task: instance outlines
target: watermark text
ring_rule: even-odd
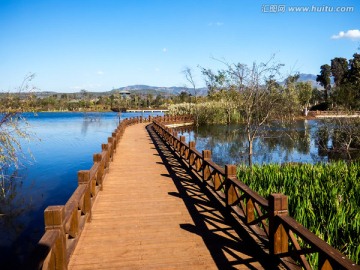
[[[318,6],[314,5],[310,6],[289,6],[281,4],[270,4],[266,5],[262,5],[261,10],[264,13],[284,13],[289,12],[320,13],[341,13],[354,12],[355,10],[356,9],[352,6],[330,6],[326,5]]]

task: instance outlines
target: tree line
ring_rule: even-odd
[[[337,108],[352,110],[360,110],[360,54],[355,53],[352,59],[348,59],[341,57],[336,57],[331,60],[331,64],[325,64],[320,67],[320,73],[317,77],[317,82],[324,87],[324,96],[328,106],[331,105]],[[331,79],[333,79],[333,84],[331,80]]]
[[[50,111],[110,111],[113,109],[133,109],[156,108],[167,108],[169,105],[184,102],[188,100],[188,95],[185,91],[179,95],[172,95],[160,93],[136,93],[135,91],[125,95],[118,91],[111,93],[100,94],[89,92],[85,90],[82,90],[78,93],[58,93],[47,95],[42,94],[40,95],[35,92],[28,92],[0,93],[0,101],[1,105],[0,109],[3,111],[7,110],[11,110],[15,112]]]

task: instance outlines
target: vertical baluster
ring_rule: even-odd
[[[238,198],[236,190],[229,180],[229,178],[236,177],[236,166],[234,165],[225,165],[225,185],[226,191],[225,189],[226,200],[226,204],[228,207],[232,205],[237,199]]]
[[[208,181],[210,177],[211,171],[210,173],[210,169],[206,162],[203,161],[210,161],[211,159],[211,151],[209,150],[204,150],[202,151],[203,163],[203,169],[202,167],[203,175],[203,181]]]

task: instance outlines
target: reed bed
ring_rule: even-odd
[[[304,164],[273,164],[255,165],[251,168],[244,166],[239,166],[238,171],[238,175],[239,179],[261,195],[265,197],[272,193],[282,193],[289,196],[289,214],[311,231],[354,261],[359,265],[360,249],[360,162],[336,162],[334,163]]]

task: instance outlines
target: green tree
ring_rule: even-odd
[[[331,73],[334,78],[334,82],[336,86],[339,86],[345,82],[348,75],[348,60],[345,58],[337,57],[331,60]]]
[[[182,91],[179,95],[179,101],[182,103],[191,101],[190,100],[190,94],[185,91]]]
[[[310,101],[312,97],[312,93],[313,91],[312,87],[311,82],[299,82],[296,87],[297,87],[298,91],[299,99],[300,103],[304,110],[304,114],[306,117],[308,113],[308,109],[310,105]]]
[[[348,72],[348,78],[349,82],[357,87],[359,87],[360,85],[360,54],[356,53],[353,56],[353,60],[352,58],[349,62],[349,66],[350,68]]]
[[[324,96],[326,102],[328,99],[328,94],[331,88],[331,82],[330,78],[331,74],[331,67],[327,64],[320,66],[320,73],[321,74],[317,75],[316,81],[319,82],[320,85],[324,87]]]
[[[311,104],[315,105],[320,103],[324,101],[324,96],[323,91],[321,91],[315,87],[312,90],[312,95],[310,101]]]
[[[216,75],[216,73],[215,73],[210,69],[201,68],[201,71],[205,79],[205,82],[208,89],[208,95],[211,99],[218,91],[225,90],[227,83],[228,85],[227,76],[227,71],[222,70],[218,70]]]
[[[336,87],[335,88],[332,95],[332,98],[335,104],[342,109],[352,110],[356,109],[360,109],[360,54],[355,53],[353,56],[353,59],[347,60],[344,58],[335,58],[332,60],[332,70]]]
[[[294,75],[289,75],[285,80],[285,85],[282,92],[282,97],[281,102],[282,100],[282,106],[281,110],[283,117],[284,118],[291,121],[295,119],[295,118],[299,113],[300,108],[298,91],[296,90],[297,81],[300,77],[298,73]]]

